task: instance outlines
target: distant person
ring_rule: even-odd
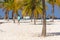
[[[18,24],[21,18],[18,14],[17,20],[18,18]]]

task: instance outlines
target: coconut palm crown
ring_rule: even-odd
[[[41,0],[23,0],[23,4],[24,2],[23,6],[24,5],[22,14],[24,15],[22,16],[26,16],[26,14],[29,16],[33,15],[34,16],[34,20],[37,16],[37,15],[42,13],[42,7],[41,3],[42,5]],[[36,24],[35,22],[34,24]]]
[[[30,14],[31,16],[31,13],[35,15],[36,17],[37,13],[42,13],[42,9],[41,0],[24,0],[24,7],[22,8],[24,8],[22,13],[24,14],[22,15],[26,15],[27,12],[29,16]],[[34,12],[34,13],[31,12],[35,11]]]

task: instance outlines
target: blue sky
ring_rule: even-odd
[[[54,15],[58,18],[60,18],[60,9],[56,4],[54,7]],[[47,15],[52,15],[52,5],[47,3],[45,4],[48,6],[48,10],[46,12]]]
[[[60,8],[59,7],[55,5],[54,10],[54,15],[58,18],[60,18]],[[52,5],[47,3],[45,4],[48,6],[48,10],[46,12],[47,15],[52,15]],[[0,8],[0,14],[3,18],[5,14],[5,11],[2,10],[4,9]],[[12,14],[12,11],[9,12],[9,16],[11,19],[12,15],[11,17]],[[20,9],[18,12],[20,15],[21,17],[21,13],[22,13]]]
[[[0,16],[4,17],[5,15],[5,10],[4,12],[2,8],[0,8]],[[13,10],[9,11],[9,18],[12,18],[12,11]],[[18,12],[22,18],[22,13],[21,15],[22,11],[20,9]]]

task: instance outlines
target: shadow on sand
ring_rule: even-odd
[[[59,36],[60,34],[60,32],[55,32],[51,33],[47,33],[47,36]]]
[[[19,22],[22,23],[31,23],[29,22]]]
[[[60,36],[60,32],[54,32],[52,33],[48,33],[47,32],[46,37],[53,36]],[[41,37],[41,33],[33,33],[32,37]]]
[[[46,22],[46,25],[55,25],[51,22]],[[43,25],[43,23],[37,23],[35,24],[31,24],[34,25]]]
[[[7,32],[5,31],[4,31],[1,29],[0,28],[0,32]]]
[[[0,24],[7,23],[9,22],[0,22]]]

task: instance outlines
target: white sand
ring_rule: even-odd
[[[42,25],[41,20],[37,20],[37,25],[34,25],[32,21],[31,23],[30,20],[23,20],[19,21],[22,23],[18,24],[16,20],[16,23],[12,23],[14,22],[11,20],[9,22],[5,20],[0,20],[0,22],[5,22],[1,24],[0,25],[0,40],[60,40],[60,20],[56,20],[53,22],[48,22],[51,20],[47,20],[47,37],[44,38],[40,36],[42,31]],[[49,35],[49,36],[48,37],[48,35]]]

